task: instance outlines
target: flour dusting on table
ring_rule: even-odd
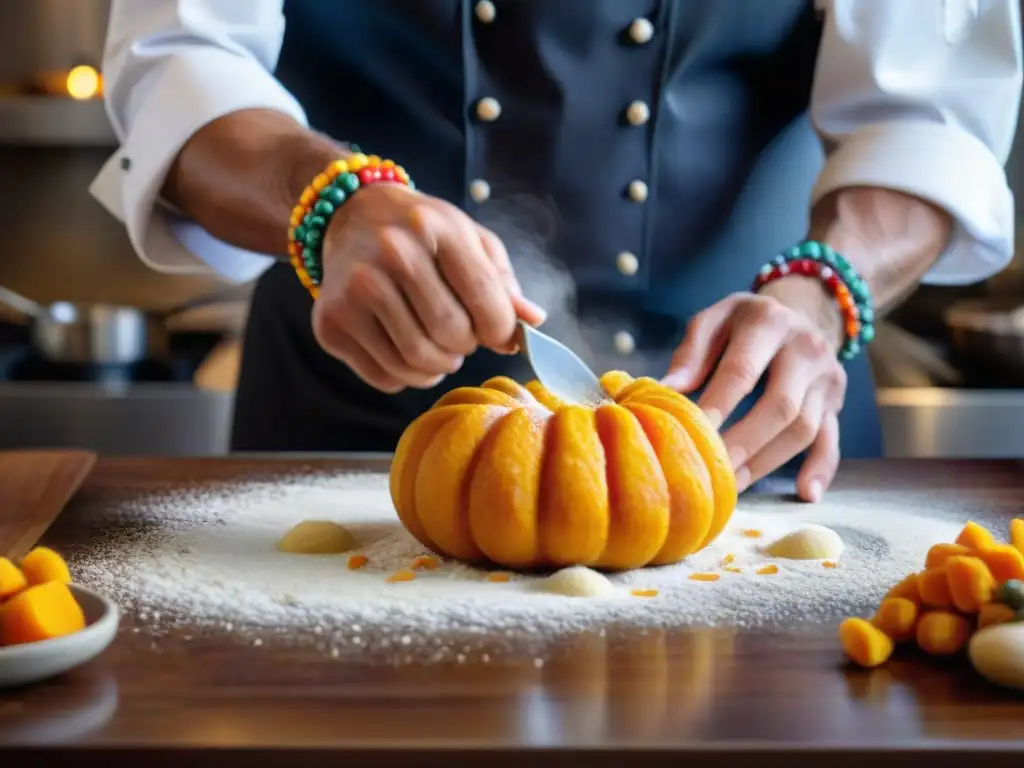
[[[610,576],[623,593],[609,598],[572,598],[541,593],[531,588],[539,576],[513,576],[505,583],[486,580],[489,573],[444,560],[437,569],[418,572],[415,581],[387,584],[386,578],[427,552],[399,525],[389,498],[386,476],[345,474],[246,484],[213,491],[154,496],[110,509],[89,510],[96,540],[69,555],[75,580],[106,593],[159,628],[198,623],[246,633],[256,644],[275,633],[320,636],[335,656],[340,649],[424,646],[447,649],[444,638],[547,638],[626,623],[636,627],[717,626],[763,628],[829,621],[868,610],[894,582],[921,565],[929,545],[954,539],[965,520],[956,515],[918,514],[889,495],[833,493],[816,506],[764,496],[742,501],[727,529],[712,546],[677,565]],[[335,521],[347,527],[361,543],[368,565],[354,572],[346,567],[350,554],[323,556],[285,554],[274,549],[279,538],[296,523],[310,519]],[[825,568],[820,561],[775,560],[760,553],[759,547],[809,522],[828,526],[841,535],[846,548],[836,568]],[[694,572],[718,572],[719,580],[705,583],[687,578]],[[779,566],[777,574],[756,576],[756,569],[771,562]],[[657,590],[656,597],[634,597],[630,591]],[[751,528],[762,532],[759,539],[743,534]],[[729,572],[722,567],[727,554],[733,556]]]

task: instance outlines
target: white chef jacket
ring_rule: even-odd
[[[1022,89],[1021,21],[1018,0],[815,0],[825,21],[811,98],[811,116],[827,155],[810,204],[838,188],[868,185],[904,191],[927,200],[948,211],[957,223],[952,239],[923,281],[943,285],[968,284],[990,277],[1008,264],[1014,252],[1014,201],[1003,169],[1015,135]],[[306,125],[303,108],[273,75],[284,37],[283,0],[113,0],[103,67],[107,109],[121,146],[93,182],[90,192],[123,223],[141,260],[160,272],[179,274],[216,273],[232,283],[256,279],[275,259],[221,242],[158,198],[167,172],[183,145],[201,126],[236,110],[256,108],[280,110]]]

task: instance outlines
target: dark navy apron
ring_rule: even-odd
[[[553,279],[536,273],[539,253],[576,283],[572,309],[581,322],[568,325],[555,310],[547,330],[578,347],[597,370],[619,369],[660,378],[692,315],[735,291],[746,290],[763,262],[800,239],[807,229],[809,196],[823,156],[806,114],[820,31],[812,0],[592,0],[495,0],[493,18],[471,0],[285,0],[286,37],[277,75],[306,107],[312,127],[406,166],[422,191],[452,201],[504,237],[528,294],[543,302]],[[234,451],[392,451],[404,427],[452,386],[475,385],[500,372],[522,380],[528,375],[519,359],[480,352],[434,390],[385,395],[370,388],[317,346],[310,329],[311,301],[286,263],[268,270],[256,289],[246,337],[232,439]],[[849,364],[849,395],[840,419],[844,457],[880,456],[881,436],[868,360],[863,355]],[[480,121],[475,104],[487,96],[502,105],[497,120]],[[625,118],[627,107],[638,100],[649,107],[650,119],[635,125]],[[629,196],[634,180],[646,184],[647,198]]]

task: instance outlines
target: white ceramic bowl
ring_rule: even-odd
[[[85,614],[86,627],[76,633],[48,640],[5,647],[0,647],[0,688],[9,688],[41,681],[66,672],[97,657],[110,645],[116,636],[119,623],[119,614],[116,605],[103,595],[78,585],[70,585],[74,596]]]

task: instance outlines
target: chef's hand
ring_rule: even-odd
[[[326,351],[348,365],[360,378],[381,391],[395,393],[408,387],[429,388],[460,368],[465,357],[481,346],[504,354],[514,351],[513,340],[517,316],[534,325],[544,321],[544,310],[524,298],[501,240],[453,205],[398,184],[383,183],[363,188],[336,213],[328,228],[323,247],[323,276],[312,319],[315,338]]]
[[[687,394],[708,381],[698,403],[719,427],[767,372],[768,376],[764,393],[750,411],[723,434],[741,491],[805,450],[810,449],[797,478],[797,492],[805,501],[818,501],[834,478],[840,458],[838,416],[844,401],[847,379],[836,355],[843,338],[838,310],[816,280],[800,276],[791,276],[766,285],[758,294],[737,292],[695,316],[680,347],[676,352],[663,383]]]

